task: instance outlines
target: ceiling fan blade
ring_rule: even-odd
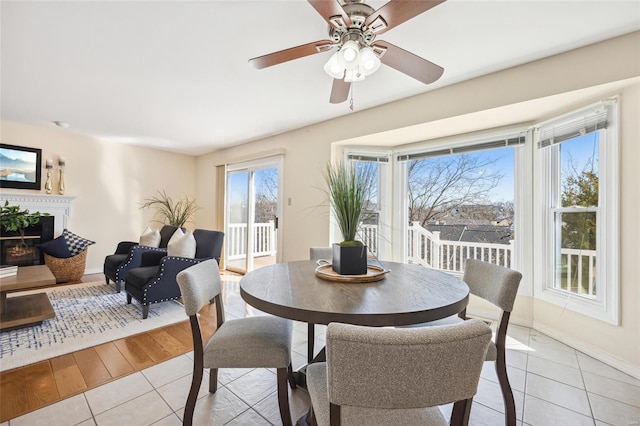
[[[351,83],[345,82],[341,79],[333,79],[333,83],[330,98],[330,103],[335,104],[341,103],[347,100],[349,94]]]
[[[311,5],[327,22],[331,26],[337,28],[345,28],[351,26],[351,20],[337,0],[307,0]]]
[[[381,34],[442,3],[447,0],[391,0],[377,10],[366,19],[365,24],[368,27],[377,35]]]
[[[261,69],[289,61],[333,49],[332,41],[328,40],[321,40],[275,52],[265,55],[250,59],[248,62],[258,69]]]
[[[386,50],[380,59],[382,63],[408,75],[426,84],[433,83],[441,77],[445,69],[437,65],[414,54],[385,41],[375,41],[372,45],[375,51],[377,46],[377,48]]]

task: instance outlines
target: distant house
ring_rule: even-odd
[[[431,232],[435,231],[440,232],[440,239],[450,241],[477,242],[499,244],[508,244],[513,237],[510,226],[482,225],[475,225],[471,224],[463,225],[452,225],[428,224],[425,228]]]

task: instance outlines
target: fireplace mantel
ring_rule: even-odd
[[[59,236],[67,226],[70,215],[71,203],[77,197],[73,196],[51,195],[36,193],[32,194],[28,193],[1,193],[0,200],[3,206],[6,200],[11,205],[18,205],[22,209],[27,209],[32,212],[48,213],[54,217],[54,236]]]

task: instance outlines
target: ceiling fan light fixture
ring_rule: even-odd
[[[361,69],[361,67],[356,67],[358,68],[351,69],[347,69],[345,72],[344,80],[346,83],[350,83],[364,80],[365,76]]]
[[[331,57],[324,66],[324,69],[327,74],[333,78],[339,79],[343,79],[345,68],[341,64],[338,57],[338,51],[331,56]]]
[[[345,42],[341,48],[338,53],[339,55],[338,57],[340,61],[342,66],[347,69],[353,69],[359,67],[359,61],[360,51],[358,43],[352,40],[348,40],[350,41]]]
[[[365,77],[370,75],[376,72],[379,68],[381,64],[381,60],[379,58],[375,53],[372,48],[366,46],[360,50],[360,66]]]

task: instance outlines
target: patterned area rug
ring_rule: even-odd
[[[115,293],[114,286],[100,282],[73,285],[29,292],[34,293],[46,291],[56,314],[55,318],[45,321],[40,325],[0,333],[0,371],[4,371],[107,342],[181,321],[188,320],[183,305],[174,301],[155,304],[150,307],[148,318],[143,320],[140,305],[134,300],[131,305],[126,305],[126,292]],[[9,294],[9,296],[28,294],[28,292]]]

